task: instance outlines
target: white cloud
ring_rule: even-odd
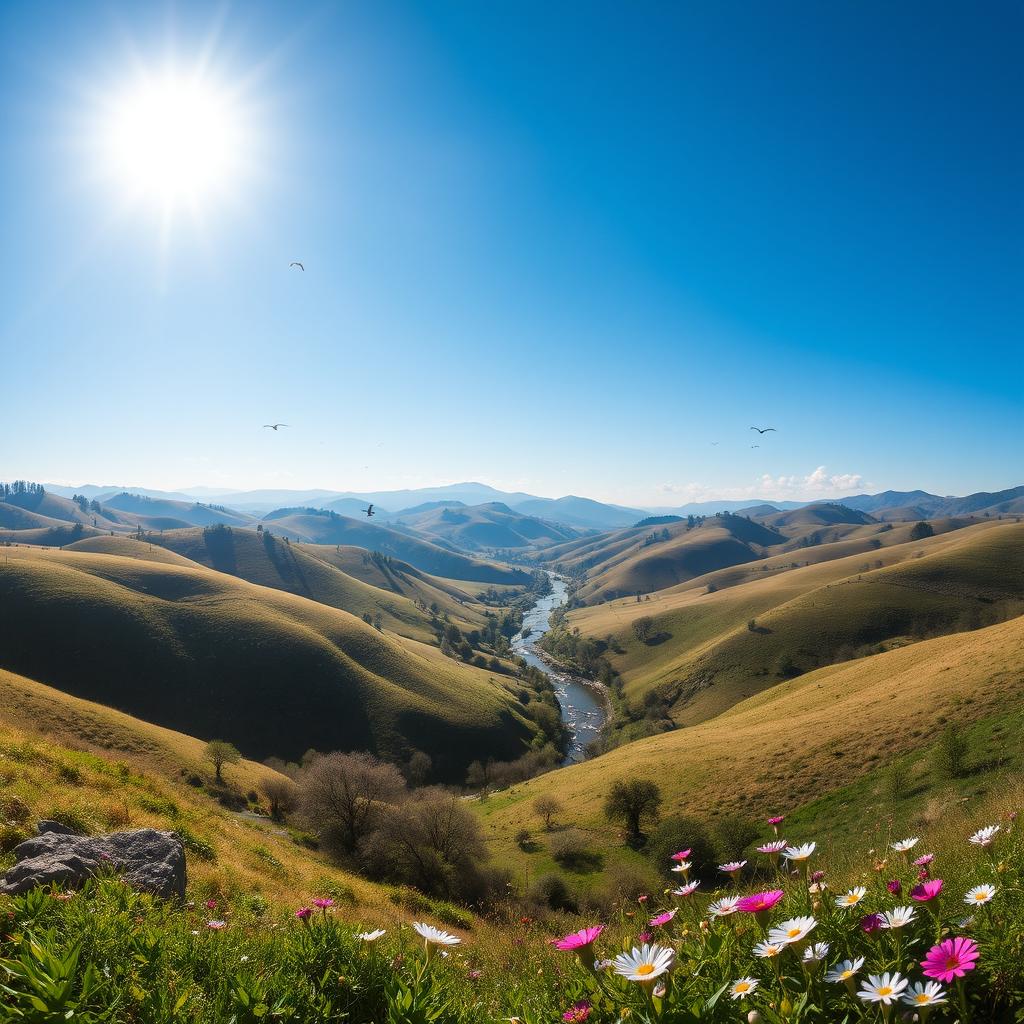
[[[863,490],[871,486],[860,473],[830,474],[825,466],[819,466],[806,475],[786,475],[774,476],[765,473],[754,483],[743,486],[721,488],[695,482],[683,484],[663,483],[657,488],[660,493],[671,496],[675,502],[718,500],[741,500],[749,498],[760,498],[776,500],[816,500],[839,497]]]

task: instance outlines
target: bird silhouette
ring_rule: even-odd
[[[751,445],[752,450],[753,449],[758,448],[761,446],[754,444],[756,445]]]
[[[293,261],[289,263],[289,268],[293,267],[297,267],[304,272],[304,266],[301,262],[297,261]]]
[[[368,516],[366,517],[371,517],[375,514],[374,509],[374,504],[370,503],[367,509],[361,510]]]
[[[712,446],[716,446],[721,442],[714,441],[710,443]]]
[[[279,427],[288,427],[289,425],[285,423],[277,423],[273,424],[264,424],[262,427],[272,429],[276,432]]]
[[[762,435],[768,432],[777,432],[775,428],[760,428],[755,426],[751,426],[750,429],[756,431]]]

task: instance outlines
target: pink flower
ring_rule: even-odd
[[[213,899],[209,899],[205,904],[207,909],[211,911],[217,909],[217,901]]]
[[[482,975],[482,971],[475,969],[468,971],[468,978],[473,981],[479,980]]]
[[[771,890],[741,898],[736,906],[739,911],[756,914],[768,911],[775,907],[783,898],[785,894],[783,890]]]
[[[647,895],[639,895],[638,898],[638,902],[642,904],[647,902],[649,898]]]
[[[671,860],[679,862],[686,861],[689,859],[692,851],[690,848],[685,850],[681,850],[671,855]]]
[[[758,852],[766,855],[781,854],[787,848],[788,844],[786,840],[782,839],[770,842],[756,848]]]
[[[943,879],[932,879],[934,880],[924,881],[916,886],[911,891],[910,898],[918,902],[927,902],[938,896],[943,886]]]
[[[912,862],[914,866],[921,867],[925,867],[931,864],[935,857],[935,853],[929,853],[921,856]]]
[[[979,955],[976,943],[971,939],[963,937],[948,939],[932,947],[921,964],[925,977],[948,983],[964,976],[966,972],[974,968]]]
[[[637,937],[637,941],[642,944],[649,943],[653,940],[653,933],[646,931],[640,933]]]
[[[334,899],[326,897],[324,898],[317,898],[313,900],[313,904],[316,908],[324,910],[334,906]]]
[[[653,927],[663,926],[671,922],[676,914],[676,910],[672,909],[654,917],[648,923]]]
[[[902,882],[898,879],[893,879],[886,883],[886,887],[889,892],[894,895],[899,895],[902,891]]]
[[[214,930],[220,930],[226,927],[226,921],[222,920],[211,920],[207,922],[207,928]]]
[[[584,1024],[590,1015],[591,1011],[591,1005],[589,1001],[585,999],[572,1005],[568,1010],[563,1013],[562,1018],[566,1024]]]
[[[785,815],[780,815],[767,818],[767,824],[774,826],[781,824],[781,822],[785,820]]]
[[[312,908],[308,907],[302,907],[295,912],[295,917],[303,921],[309,920],[313,912]]]
[[[552,942],[555,948],[565,951],[577,951],[582,956],[584,951],[590,948],[604,930],[605,925],[596,925],[572,933]]]
[[[859,921],[859,926],[863,932],[869,935],[876,933],[882,928],[883,920],[881,914],[867,914]]]
[[[825,877],[825,872],[822,870],[818,870],[811,873],[810,878],[811,883],[820,883]]]

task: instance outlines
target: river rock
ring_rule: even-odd
[[[16,863],[0,882],[0,893],[17,895],[36,887],[55,883],[70,887],[79,887],[100,870],[112,870],[134,889],[164,897],[184,898],[186,883],[186,861],[182,840],[174,833],[147,829],[90,837],[72,834],[56,823],[44,821],[37,826],[40,835],[22,842],[15,849]]]

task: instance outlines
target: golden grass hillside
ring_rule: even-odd
[[[418,748],[433,756],[437,777],[461,780],[468,763],[481,757],[514,759],[528,747],[538,733],[519,697],[522,681],[492,675],[444,657],[436,648],[374,629],[349,613],[199,567],[160,564],[116,555],[12,548],[0,573],[0,665],[58,688],[202,738],[223,737],[257,760],[274,754],[295,760],[308,749],[366,749],[400,762]]]
[[[706,587],[682,586],[654,595],[650,602],[618,601],[570,612],[568,624],[587,636],[613,639],[607,657],[623,679],[626,696],[635,701],[656,687],[677,723],[690,724],[710,717],[750,695],[798,673],[924,637],[974,628],[1024,612],[1024,524],[992,523],[879,550],[869,564],[858,554],[779,572],[769,559],[766,572],[748,574],[747,580],[709,594]],[[641,618],[649,619],[646,640],[638,638],[633,625]]]
[[[532,801],[542,794],[554,796],[561,803],[560,825],[580,827],[598,850],[618,849],[622,841],[603,818],[602,802],[614,780],[643,778],[656,781],[664,796],[663,815],[680,814],[708,821],[732,812],[755,820],[767,811],[786,814],[860,779],[868,772],[913,751],[933,745],[946,722],[966,724],[986,718],[1011,716],[1009,734],[1019,733],[1024,682],[1024,616],[970,633],[937,638],[843,664],[822,668],[748,698],[707,722],[629,743],[599,757],[534,779],[478,804],[493,844],[505,860],[536,873],[548,866],[543,855],[522,853],[514,838],[524,824],[538,828]],[[818,823],[824,829],[831,827],[827,817]]]
[[[516,512],[499,502],[470,506],[433,508],[401,516],[393,523],[411,528],[418,533],[468,551],[482,551],[500,549],[518,549],[564,542],[578,536],[575,529]]]

